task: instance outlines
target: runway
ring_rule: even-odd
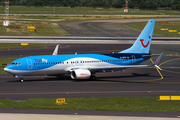
[[[66,37],[56,37],[34,36],[20,36],[16,37],[12,36],[0,36],[0,43],[43,43],[50,44],[48,43],[55,44],[133,44],[137,37],[74,37],[70,36]],[[180,44],[180,37],[153,37],[151,45],[152,44]]]
[[[138,120],[142,120],[146,119],[153,120],[151,119],[160,120],[165,120],[180,119],[176,116],[179,115],[179,112],[140,112],[132,111],[134,112],[124,111],[106,111],[88,110],[60,110],[50,109],[52,110],[44,109],[22,109],[4,108],[0,108],[0,113],[1,119],[4,115],[6,119],[8,115],[9,116],[13,116],[14,114],[14,117],[10,117],[12,118],[7,120],[10,120],[20,114],[25,115],[26,118],[28,114],[31,117],[27,117],[32,119],[32,115],[34,118],[34,115],[37,115],[35,119],[37,119],[38,115],[42,117],[39,118],[47,118],[48,115],[57,116],[58,116],[57,119],[62,118],[62,116],[70,116],[70,120],[74,119],[74,117],[79,117],[79,119],[82,119],[82,117],[86,117],[86,119],[91,118],[90,120],[92,120],[91,116],[92,117],[94,117],[94,119],[102,120],[110,120],[108,119],[115,120],[133,120],[131,119]],[[18,118],[23,120],[23,116],[19,116]],[[104,118],[102,119],[103,118],[100,119],[100,116]],[[52,119],[52,117],[48,119],[46,120]],[[77,115],[74,114],[77,113]],[[6,114],[3,114],[4,113]]]

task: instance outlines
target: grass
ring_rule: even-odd
[[[0,58],[0,67],[5,67],[1,65],[3,64],[1,63],[10,63],[15,60],[19,58]]]
[[[88,8],[72,8],[56,7],[54,12],[54,8],[52,7],[33,7],[15,6],[10,6],[9,13],[12,14],[100,14],[119,15],[179,15],[180,13],[178,12],[171,11],[159,10],[145,10],[131,9],[130,8],[128,13],[124,13],[123,10],[125,8],[119,9],[104,9],[100,8],[96,9]],[[0,13],[3,14],[4,14],[4,11],[5,7],[0,7]]]
[[[5,72],[3,68],[1,69],[0,67],[0,75],[1,75],[10,74],[6,72]]]
[[[121,16],[84,16],[86,15],[82,16],[78,16],[80,15],[74,16],[44,16],[46,15],[36,16],[23,15],[19,16],[9,16],[9,19],[14,20],[32,20],[41,21],[48,22],[46,21],[61,22],[67,22],[78,21],[93,20],[105,20],[109,19],[107,20],[112,19],[125,19],[125,17]],[[0,19],[3,19],[4,16],[0,16]],[[73,19],[71,20],[66,20],[68,19]]]
[[[157,36],[172,37],[180,37],[180,34],[178,34],[180,31],[180,26],[179,28],[180,22],[180,21],[170,21],[166,23],[160,22],[157,21],[155,24],[155,26],[153,35]],[[148,22],[138,22],[136,23],[127,23],[123,24],[123,26],[128,28],[131,29],[138,31],[142,31],[144,27],[147,23]],[[163,30],[162,32],[161,28],[168,28],[170,30],[177,30],[177,32],[168,32],[168,30]]]
[[[6,72],[5,73],[4,68],[6,66],[2,66],[3,63],[10,63],[16,59],[19,59],[17,58],[0,58],[0,72],[1,76],[3,74],[10,74]]]
[[[10,100],[6,99],[4,100],[0,100],[0,108],[25,108],[44,109],[60,109],[79,110],[93,110],[112,111],[145,111],[164,112],[180,112],[180,105],[179,101],[160,101],[159,102],[158,97],[132,97],[128,98],[80,98],[78,99],[74,98],[70,99],[66,99],[66,104],[62,104],[62,105],[55,104],[56,99],[29,99],[25,101],[19,102],[14,102]]]
[[[41,15],[37,16],[29,15],[20,15],[22,16],[18,15],[10,15],[9,18],[10,19],[12,20],[10,21],[15,20],[29,20],[38,21],[36,22],[41,21],[46,22],[50,21],[55,22],[67,22],[78,21],[93,20],[111,20],[120,19],[124,19],[127,17],[125,16],[91,16],[85,15],[81,16],[83,15],[79,16],[81,15],[69,16],[51,16]],[[158,18],[153,16],[152,17],[150,16],[129,16],[130,19],[141,19],[139,18],[144,19],[142,18],[147,19],[149,19]],[[4,16],[0,16],[0,19],[4,19]],[[68,20],[68,19],[72,19],[73,20]],[[164,16],[163,18],[165,18]]]
[[[18,22],[12,21],[10,25],[6,27],[5,26],[1,26],[0,29],[0,36],[66,36],[70,35],[70,34],[63,30],[58,24],[54,23],[38,22]],[[37,31],[32,32],[26,27],[28,26],[35,26],[35,30]]]

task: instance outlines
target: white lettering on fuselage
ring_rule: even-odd
[[[46,64],[48,60],[43,58],[42,57],[42,62],[46,62]]]
[[[34,59],[36,63],[37,62],[46,62],[47,64],[48,60],[43,58],[41,59]]]
[[[122,56],[124,57],[120,57],[120,59],[126,59],[126,57]]]

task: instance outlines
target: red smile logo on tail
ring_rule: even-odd
[[[140,39],[142,46],[145,48],[149,45],[149,41],[148,42],[145,46],[143,42],[144,40],[145,39]],[[149,40],[151,38],[151,36],[149,36]]]

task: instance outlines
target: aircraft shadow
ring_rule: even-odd
[[[114,82],[129,83],[145,83],[149,82],[145,80],[156,79],[160,77],[158,76],[154,76],[150,75],[151,73],[140,74],[138,73],[132,73],[132,75],[130,76],[115,76],[97,77],[96,80],[87,79],[77,80],[72,80],[70,76],[58,76],[57,78],[55,77],[46,78],[42,78],[38,79],[36,78],[30,79],[32,78],[24,79],[24,82]],[[10,82],[19,82],[19,80],[14,80],[12,81],[7,81]],[[141,80],[143,78],[140,77],[146,77],[142,80]],[[141,79],[139,79],[137,78],[142,78]]]

